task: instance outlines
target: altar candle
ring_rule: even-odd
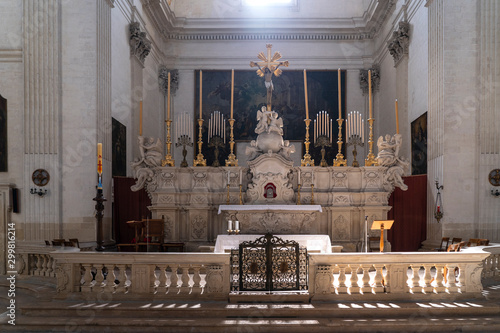
[[[209,143],[211,135],[212,125],[212,119],[209,119],[208,128],[208,143]]]
[[[199,86],[200,84],[199,99],[199,119],[202,119],[202,71],[200,70],[200,79]]]
[[[313,144],[315,141],[317,136],[317,132],[316,119],[313,122]]]
[[[231,98],[230,115],[231,119],[233,119],[233,113],[234,95],[234,69],[232,69],[231,76]]]
[[[364,142],[364,122],[362,122],[362,127],[361,131],[362,133],[361,132],[362,136],[362,142]]]
[[[228,171],[227,176],[227,183],[229,186],[230,182],[230,171]]]
[[[235,230],[238,231],[239,231],[239,220],[236,220],[235,223]]]
[[[305,99],[305,103],[306,119],[309,119],[308,108],[308,100],[307,83],[307,78],[306,69],[304,69],[304,81]]]
[[[223,129],[224,128],[223,132],[224,138],[224,145],[226,142],[226,121],[224,118],[224,125]]]
[[[339,119],[342,119],[341,104],[341,71],[339,67],[338,72],[338,94],[339,112]]]
[[[239,183],[241,186],[242,182],[242,171],[240,168],[240,172],[239,177],[240,175],[239,179]]]
[[[314,171],[311,171],[311,184],[314,185]]]
[[[171,104],[170,100],[171,82],[170,84],[171,78],[171,74],[169,70],[168,74],[168,78],[167,93],[167,120],[170,119],[170,104]]]
[[[302,170],[298,169],[298,184],[301,184],[301,171]]]
[[[99,175],[102,175],[102,143],[98,143],[97,146],[97,156],[98,160],[97,167],[97,171]]]
[[[228,230],[232,230],[232,220],[228,220]]]
[[[140,116],[139,127],[139,136],[142,136],[142,130],[143,118],[142,120],[143,116],[143,112],[142,99],[140,102],[140,113],[139,118]]]
[[[396,133],[399,134],[399,125],[398,108],[398,101],[396,98],[395,102],[395,106],[396,122]]]
[[[368,81],[369,99],[369,119],[372,119],[372,93],[371,76],[371,70],[368,70]]]
[[[331,119],[330,122],[330,141],[332,144],[333,140],[333,119]]]

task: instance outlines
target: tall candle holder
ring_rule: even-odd
[[[182,146],[183,148],[182,154],[183,156],[183,160],[180,165],[182,167],[187,167],[188,165],[186,158],[187,153],[186,146],[188,146],[192,147],[193,145],[193,143],[188,135],[183,134],[178,138],[176,143],[176,147],[178,147]]]
[[[94,249],[97,251],[104,251],[105,249],[103,245],[103,228],[102,221],[104,213],[104,202],[107,201],[103,196],[103,189],[98,186],[97,191],[96,197],[92,200],[96,201],[95,208],[95,212],[96,210],[95,216],[97,224],[97,247]],[[101,182],[99,179],[99,184],[101,184]]]
[[[230,129],[230,140],[229,145],[230,143],[230,153],[227,160],[225,162],[226,166],[238,166],[238,161],[236,158],[236,157],[233,152],[234,150],[234,143],[235,145],[233,129],[234,129],[234,124],[235,120],[233,119],[229,119]]]
[[[204,157],[202,153],[202,143],[203,145],[202,136],[202,130],[203,120],[201,117],[199,120],[198,118],[199,130],[199,134],[197,143],[198,145],[198,149],[199,153],[197,154],[197,158],[194,160],[193,165],[194,166],[206,166],[206,159],[204,159]]]
[[[311,120],[312,119],[305,119],[306,129],[305,142],[304,142],[306,153],[305,151],[304,157],[301,161],[301,166],[314,166],[314,161],[309,153],[309,147],[310,143],[309,138],[309,128]]]
[[[356,146],[358,146],[363,147],[364,145],[362,138],[357,134],[352,134],[348,139],[347,146],[353,146],[353,161],[352,166],[355,167],[359,167],[359,163],[357,160],[357,153]]]
[[[369,152],[366,159],[365,160],[365,166],[377,166],[378,164],[375,156],[373,153],[373,124],[374,120],[375,119],[372,118],[368,119],[369,127],[369,139],[368,143],[369,147]]]
[[[317,138],[315,142],[315,147],[321,147],[321,157],[320,166],[322,167],[326,167],[329,165],[328,164],[325,158],[325,154],[326,152],[325,147],[330,147],[333,145],[329,142],[331,141],[325,136],[321,136]]]
[[[219,159],[219,146],[220,148],[224,147],[224,143],[222,138],[218,136],[215,136],[211,137],[208,147],[214,148],[214,161],[212,165],[212,166],[216,167],[220,166]]]
[[[338,139],[337,143],[338,147],[338,152],[335,159],[333,161],[333,166],[347,166],[347,162],[344,158],[344,156],[342,153],[342,147],[343,143],[342,138],[342,126],[344,119],[337,119],[338,125]]]
[[[175,162],[171,154],[171,148],[172,144],[171,137],[171,128],[172,120],[168,119],[165,121],[167,125],[167,137],[166,139],[167,151],[166,155],[162,161],[162,166],[175,166]]]

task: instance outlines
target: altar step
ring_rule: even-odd
[[[296,303],[255,303],[251,304],[219,302],[168,302],[139,300],[133,301],[76,301],[42,301],[19,305],[16,315],[16,326],[8,325],[5,314],[0,317],[0,331],[5,332],[146,332],[234,332],[238,331],[251,332],[284,332],[289,333],[310,331],[315,332],[440,332],[500,332],[500,305],[494,302],[472,301],[423,303],[413,302],[392,302]]]
[[[245,291],[243,292],[238,292],[230,293],[229,298],[229,303],[281,303],[285,304],[290,303],[310,303],[310,296],[308,292],[288,291],[261,292],[253,291]]]

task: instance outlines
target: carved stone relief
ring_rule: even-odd
[[[331,290],[330,290],[333,286],[333,282],[332,280],[333,276],[331,272],[331,266],[327,265],[318,265],[316,269],[315,286],[315,294],[327,294],[331,293]]]
[[[142,32],[140,28],[140,22],[132,22],[129,27],[130,38],[129,36],[130,51],[131,55],[135,56],[140,62],[143,66],[145,59],[150,52],[152,45],[147,36],[146,32]]]
[[[194,183],[194,187],[199,187],[206,188],[207,186],[207,173],[205,172],[194,172],[193,175]]]
[[[378,188],[380,180],[380,176],[378,172],[371,171],[367,171],[364,175],[364,180],[366,188]]]
[[[410,24],[405,21],[401,21],[398,26],[398,30],[394,31],[390,39],[388,40],[387,45],[390,54],[393,56],[394,60],[395,66],[397,66],[399,62],[404,56],[408,54],[409,47],[410,41]]]
[[[332,231],[334,241],[335,240],[349,240],[350,238],[350,234],[349,223],[347,219],[344,215],[339,215],[333,222],[333,226]]]
[[[336,172],[332,174],[332,176],[334,183],[334,187],[347,187],[347,174],[344,172]]]
[[[191,221],[191,239],[194,240],[206,240],[207,238],[207,222],[203,217],[198,215],[192,220]]]
[[[173,240],[174,240],[174,230],[173,219],[169,216],[164,216],[164,239],[168,241]]]
[[[370,69],[371,73],[372,89],[372,93],[377,91],[379,90],[380,80],[380,68],[378,65],[374,65],[373,68]],[[368,83],[368,70],[362,69],[359,74],[360,84],[360,89],[362,90],[362,94],[364,95],[368,95],[369,84]]]
[[[307,213],[264,212],[260,214],[240,212],[229,212],[230,216],[235,216],[240,222],[240,228],[242,233],[257,234],[261,234],[269,232],[277,234],[298,234],[309,233],[311,224],[316,218],[316,212]]]
[[[223,268],[222,266],[218,265],[209,265],[207,268],[206,285],[207,293],[222,293],[224,289]]]

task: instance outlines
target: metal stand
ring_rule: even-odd
[[[328,164],[325,158],[325,154],[326,152],[325,147],[331,147],[332,145],[329,140],[330,139],[323,135],[317,138],[315,142],[315,147],[320,147],[321,145],[321,154],[322,158],[320,162],[320,166],[322,167],[326,167],[329,165]]]
[[[314,166],[314,160],[311,159],[311,155],[309,153],[309,147],[310,143],[309,138],[309,128],[311,120],[309,119],[305,119],[306,126],[306,130],[305,141],[304,143],[306,152],[305,151],[304,157],[301,161],[301,166]]]
[[[359,167],[359,163],[356,158],[357,158],[357,153],[356,146],[358,146],[363,147],[364,145],[360,136],[356,134],[352,135],[348,138],[347,146],[354,146],[353,151],[353,161],[352,166],[355,167]]]
[[[186,146],[188,146],[192,147],[193,145],[192,141],[191,143],[191,138],[187,135],[181,135],[178,139],[176,145],[175,143],[176,147],[178,147],[182,146],[183,148],[182,154],[183,156],[183,160],[180,165],[182,167],[187,167],[188,165],[186,158],[187,154]]]
[[[104,251],[105,249],[103,245],[103,228],[102,221],[104,213],[104,206],[103,202],[107,201],[103,196],[103,192],[102,188],[99,188],[98,187],[96,197],[92,199],[97,202],[96,203],[95,208],[96,212],[95,215],[97,223],[97,247],[94,249],[97,251]]]
[[[214,161],[212,165],[212,166],[216,167],[220,166],[219,159],[218,161],[219,155],[219,147],[224,147],[224,143],[222,138],[218,136],[213,136],[210,140],[208,147],[214,147]]]

